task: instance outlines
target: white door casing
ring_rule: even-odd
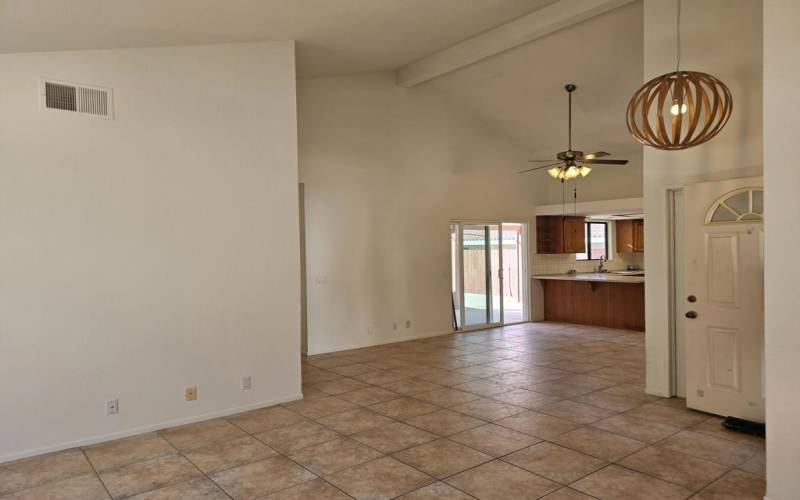
[[[684,191],[685,211],[684,297],[677,304],[685,312],[686,380],[687,406],[710,413],[763,422],[765,409],[763,382],[764,317],[763,310],[763,201],[762,179],[758,177],[700,183],[686,186]]]

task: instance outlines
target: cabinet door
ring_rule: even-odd
[[[574,294],[574,282],[563,280],[546,280],[543,282],[544,288],[544,303],[545,319],[548,321],[573,322],[575,305]]]
[[[582,281],[576,281],[575,285],[574,298],[576,305],[574,313],[574,322],[580,324],[603,326],[608,326],[609,322],[609,286],[614,286],[607,283]]]
[[[564,219],[564,253],[581,253],[586,251],[585,230],[585,219],[580,217],[568,217]]]
[[[644,221],[640,220],[633,221],[633,248],[635,252],[644,252]]]
[[[634,233],[632,220],[616,220],[616,251],[619,253],[626,253],[634,251],[634,240],[633,235]]]
[[[618,328],[631,330],[644,331],[645,327],[645,307],[644,284],[620,283],[611,283],[609,287],[609,326],[613,328]]]

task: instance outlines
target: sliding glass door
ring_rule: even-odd
[[[453,324],[456,329],[470,329],[526,320],[524,266],[525,224],[495,222],[487,223],[457,222],[451,224],[451,253]]]

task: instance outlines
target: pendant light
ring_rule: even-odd
[[[678,150],[685,149],[704,143],[718,134],[727,123],[732,111],[733,102],[731,93],[725,84],[715,77],[706,73],[680,70],[680,34],[681,0],[678,0],[677,19],[677,62],[675,71],[657,77],[644,84],[631,98],[627,110],[627,125],[629,131],[637,141],[645,145],[664,150]]]

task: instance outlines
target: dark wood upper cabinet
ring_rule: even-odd
[[[537,253],[544,254],[579,253],[585,252],[585,218],[576,216],[536,216]]]
[[[644,221],[640,219],[635,220],[616,220],[616,248],[618,253],[635,252],[644,252]]]

